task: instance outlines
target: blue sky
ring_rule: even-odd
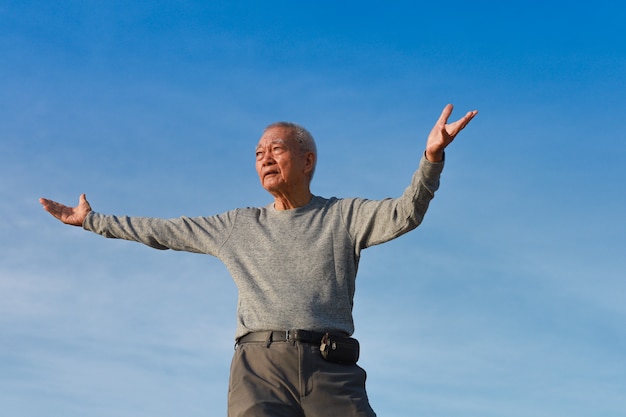
[[[108,240],[56,222],[37,203],[41,195],[73,205],[84,191],[96,212],[164,217],[216,214],[236,207],[266,205],[272,200],[259,185],[254,169],[253,150],[263,127],[276,120],[292,120],[308,127],[318,141],[319,163],[312,191],[321,196],[396,197],[402,192],[419,160],[428,133],[446,102],[455,104],[454,118],[476,108],[480,114],[449,148],[440,189],[421,228],[395,241],[364,251],[357,284],[355,318],[371,403],[380,416],[616,417],[626,415],[626,379],[625,142],[626,7],[620,2],[387,2],[236,2],[4,1],[0,3],[0,301],[0,408],[10,417],[73,416],[225,416],[226,392],[235,323],[236,290],[224,267],[214,257],[157,251],[134,243]]]

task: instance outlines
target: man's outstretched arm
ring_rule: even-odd
[[[439,162],[443,160],[444,150],[455,138],[458,133],[476,116],[477,112],[476,110],[468,112],[464,117],[452,123],[448,123],[448,119],[452,112],[453,106],[449,103],[443,110],[438,120],[428,136],[426,148],[426,158],[431,162]]]
[[[88,213],[92,210],[90,205],[86,199],[86,195],[82,194],[79,198],[79,204],[75,207],[69,207],[57,202],[43,198],[38,199],[41,205],[42,203],[43,208],[54,217],[66,224],[81,227]]]

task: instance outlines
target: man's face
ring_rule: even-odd
[[[260,139],[256,149],[256,169],[263,188],[274,195],[283,195],[287,196],[291,193],[302,191],[303,189],[308,190],[308,174],[311,164],[307,162],[307,155],[301,155],[297,141],[293,138],[292,129],[285,127],[272,127],[265,132]]]

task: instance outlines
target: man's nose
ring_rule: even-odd
[[[263,166],[271,165],[275,163],[275,161],[271,153],[269,152],[265,152],[262,157],[261,160],[262,167]]]

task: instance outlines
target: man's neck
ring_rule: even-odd
[[[277,210],[289,210],[304,206],[308,204],[311,200],[313,196],[311,192],[308,189],[307,192],[297,196],[275,196],[274,208]]]

